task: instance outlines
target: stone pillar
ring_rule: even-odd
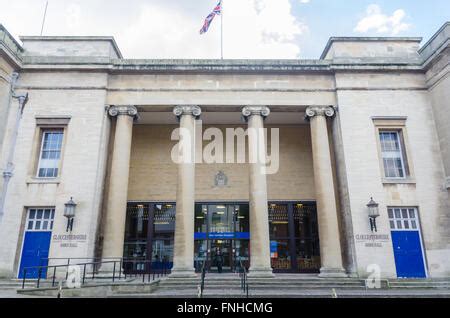
[[[126,213],[130,162],[133,121],[138,113],[136,107],[132,106],[111,106],[108,112],[111,117],[117,117],[111,165],[110,178],[104,234],[102,257],[123,257],[124,234],[125,230]]]
[[[180,136],[178,158],[178,175],[176,201],[176,211],[173,266],[170,277],[190,277],[195,276],[194,261],[194,229],[195,207],[195,119],[200,116],[201,110],[199,106],[184,105],[175,107],[173,113],[178,117],[180,124]]]
[[[273,277],[270,254],[270,245],[268,217],[268,208],[266,170],[265,162],[266,148],[264,133],[264,118],[268,116],[270,112],[269,108],[265,106],[247,106],[242,109],[242,113],[248,124],[249,162],[249,181],[250,213],[249,217],[250,225],[250,261],[249,276],[258,277]]]
[[[347,277],[343,268],[338,223],[337,209],[332,169],[327,123],[326,118],[334,116],[336,110],[331,106],[311,106],[306,109],[306,117],[310,119],[314,173],[317,206],[321,262],[320,277]]]

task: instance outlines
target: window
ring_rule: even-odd
[[[418,213],[416,208],[405,207],[397,208],[388,208],[388,213],[390,228],[393,230],[419,230],[418,219]]]
[[[42,178],[55,178],[58,176],[61,156],[61,152],[63,139],[63,129],[59,130],[44,130],[42,134],[42,139],[40,152],[39,157],[39,162],[37,172],[37,177]]]
[[[401,133],[398,131],[380,131],[379,133],[381,152],[383,162],[384,172],[386,178],[405,178],[407,174],[405,155]]]
[[[28,215],[26,225],[26,231],[51,231],[53,228],[54,219],[55,215],[55,209],[51,208],[32,208],[28,210]]]

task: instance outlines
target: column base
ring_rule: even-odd
[[[257,278],[274,278],[275,276],[273,273],[272,268],[257,268],[259,269],[250,268],[249,270],[248,277]]]
[[[348,275],[343,268],[329,268],[324,267],[320,268],[320,273],[318,276],[318,277],[323,278],[348,278]]]
[[[354,272],[348,272],[347,275],[349,278],[359,278],[359,277],[358,273]]]
[[[169,278],[192,278],[197,277],[197,275],[194,268],[190,269],[173,269],[171,270],[171,274],[168,275]]]

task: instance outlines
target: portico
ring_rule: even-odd
[[[340,242],[340,232],[338,226],[338,211],[336,206],[327,123],[328,120],[333,120],[335,109],[330,106],[311,106],[303,108],[305,117],[309,121],[311,140],[320,242],[320,252],[321,262],[320,277],[341,277],[346,275],[343,267]],[[196,146],[197,138],[185,138],[189,136],[196,136],[197,122],[205,113],[204,108],[197,105],[178,105],[173,107],[173,116],[177,119],[181,137],[178,146],[176,205],[172,277],[187,277],[196,275],[193,264],[194,256],[194,229],[196,194]],[[247,124],[248,131],[248,184],[250,239],[251,252],[249,274],[256,277],[272,277],[270,237],[269,236],[268,193],[267,176],[265,172],[265,164],[257,159],[259,154],[267,154],[267,148],[263,130],[266,119],[271,116],[271,110],[269,106],[254,105],[241,107],[241,114]],[[120,180],[110,182],[108,194],[108,207],[105,226],[103,257],[123,257],[123,239],[125,219],[125,210],[128,198],[122,194],[128,192],[128,179],[133,129],[133,118],[138,117],[137,110],[144,107],[124,106],[111,106],[109,113],[112,120],[117,117],[111,168],[111,176],[121,176]],[[275,107],[279,116],[281,112],[279,107]],[[214,196],[209,201],[214,201]]]

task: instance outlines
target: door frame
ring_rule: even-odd
[[[17,262],[16,269],[16,273],[13,275],[18,278],[19,277],[23,254],[23,248],[25,244],[25,240],[27,229],[29,218],[29,213],[31,209],[49,209],[54,211],[53,226],[50,230],[40,231],[29,231],[32,232],[50,232],[51,236],[49,246],[48,253],[49,257],[50,255],[52,244],[52,240],[53,228],[55,223],[56,213],[56,209],[54,206],[50,206],[38,207],[30,206],[28,207],[24,207],[24,211],[23,222],[21,226],[21,230],[20,232],[21,238],[21,242],[18,250],[19,254],[19,258],[16,258]]]
[[[414,219],[417,223],[417,229],[411,229],[405,230],[408,231],[414,231],[418,232],[422,258],[424,268],[425,276],[423,279],[429,278],[428,262],[425,251],[425,246],[422,235],[422,229],[421,214],[417,206],[387,206],[386,213],[390,209],[414,209],[416,217]],[[396,270],[396,275],[398,279],[397,267],[396,269],[395,253],[392,238],[392,231],[405,231],[404,229],[392,229],[389,224],[389,228],[391,236],[391,242],[395,268]],[[388,222],[391,220],[388,215]],[[393,219],[396,220],[396,218]]]

